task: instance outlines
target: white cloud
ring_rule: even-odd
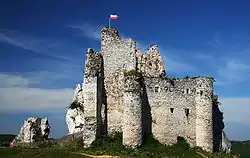
[[[1,103],[0,110],[3,111],[17,111],[21,112],[34,111],[48,111],[54,109],[62,109],[67,107],[70,102],[72,97],[73,91],[72,89],[42,89],[38,88],[18,87],[12,87],[8,88],[0,88],[0,97]]]
[[[63,109],[67,107],[72,98],[73,93],[73,89],[70,88],[51,89],[52,87],[61,87],[63,83],[67,83],[70,81],[74,82],[80,80],[82,67],[81,66],[83,62],[79,56],[71,58],[67,58],[68,55],[80,50],[78,46],[69,41],[61,39],[54,39],[37,37],[11,30],[0,30],[0,42],[10,44],[17,47],[54,58],[60,60],[54,60],[40,59],[36,58],[29,61],[30,65],[36,64],[40,66],[41,65],[43,69],[39,71],[16,73],[0,73],[0,98],[1,102],[0,107],[1,112],[7,111],[12,112],[32,112],[49,111],[53,109]],[[50,88],[50,89],[42,88],[46,86]],[[71,86],[74,88],[74,85]]]
[[[8,74],[0,74],[0,82],[2,83],[0,89],[0,98],[1,102],[0,107],[0,111],[8,111],[12,112],[16,111],[21,112],[36,112],[47,111],[55,109],[62,109],[67,107],[71,100],[73,95],[73,89],[66,88],[60,89],[52,89],[34,88],[30,88],[27,86],[31,83],[36,82],[40,82],[42,81],[38,78],[27,78],[20,76]]]
[[[186,63],[173,60],[172,60],[169,58],[165,56],[163,56],[164,64],[164,66],[167,72],[169,72],[177,74],[189,74],[187,73],[194,70],[194,68],[193,67]]]
[[[214,76],[216,79],[215,85],[222,86],[231,85],[229,84],[234,84],[247,80],[249,80],[250,76],[250,65],[245,62],[244,63],[244,59],[235,59],[231,57],[217,57],[217,58],[209,54],[200,53],[196,53],[193,57],[195,59],[201,60],[206,63],[208,63],[210,67],[209,68],[210,71],[214,70],[216,76]]]
[[[201,60],[209,63],[212,65],[216,63],[216,60],[212,55],[205,53],[198,52],[197,54],[197,52],[195,53],[191,56],[195,59]]]
[[[90,39],[95,40],[100,40],[101,38],[100,34],[101,28],[100,26],[99,28],[99,26],[87,23],[83,23],[85,24],[77,25],[69,25],[68,27],[72,28],[73,29],[77,29],[81,31],[81,33],[77,35],[82,35]]]
[[[220,85],[231,84],[240,82],[246,80],[250,77],[250,65],[245,64],[238,61],[232,60],[228,60],[225,65],[218,67],[217,71],[218,77],[217,83],[215,84]]]
[[[19,87],[28,86],[29,80],[26,78],[20,77],[22,76],[14,75],[11,76],[7,74],[0,74],[0,87],[17,87],[15,86]]]
[[[245,124],[250,124],[250,98],[220,98],[220,102],[223,103],[220,105],[220,109],[223,111],[224,119],[225,122],[233,122]]]
[[[78,46],[71,42],[67,40],[59,39],[43,38],[34,36],[27,34],[21,33],[17,31],[11,30],[1,30],[0,33],[0,42],[10,44],[14,46],[40,54],[57,59],[69,61],[72,60],[67,54],[78,52],[80,49]]]

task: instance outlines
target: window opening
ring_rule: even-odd
[[[175,108],[170,108],[170,112],[173,113],[174,109]]]
[[[155,87],[155,92],[159,92],[159,87]]]
[[[203,95],[203,91],[200,91],[200,95],[202,96]]]
[[[189,109],[187,107],[185,110],[186,117],[190,116],[189,115]]]

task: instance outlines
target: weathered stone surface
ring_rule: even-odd
[[[141,78],[136,76],[127,76],[126,75],[124,84],[125,89],[124,96],[124,101],[123,122],[123,145],[134,148],[142,145],[143,130],[142,119],[142,97],[143,91],[141,85]]]
[[[74,93],[73,97],[72,102],[77,102],[82,105],[83,105],[84,102],[83,97],[83,90],[80,84],[77,84],[75,90],[74,89]]]
[[[231,151],[231,146],[232,146],[230,141],[228,139],[224,131],[222,133],[221,147],[221,151],[226,153],[230,153]]]
[[[19,135],[13,140],[14,144],[17,143],[25,143],[42,141],[48,139],[48,138],[50,131],[50,127],[47,118],[41,118],[31,117],[26,120],[25,120],[23,125],[21,128]]]
[[[68,127],[69,133],[67,134],[71,134],[79,132],[83,130],[84,122],[84,103],[83,94],[83,90],[80,84],[77,84],[75,89],[72,101],[70,105],[67,109],[66,116],[66,123]]]
[[[213,79],[209,77],[200,77],[176,79],[167,78],[162,58],[157,45],[152,45],[145,53],[136,47],[136,41],[132,39],[128,39],[122,40],[116,29],[110,28],[103,28],[101,31],[101,53],[95,52],[90,48],[86,54],[83,87],[77,86],[73,100],[79,103],[83,109],[80,115],[73,111],[68,111],[69,117],[75,115],[81,116],[83,124],[81,128],[83,132],[83,140],[88,148],[97,137],[118,132],[123,132],[123,144],[132,147],[140,146],[142,143],[142,138],[143,134],[151,134],[162,143],[170,145],[177,142],[177,137],[183,137],[192,146],[198,146],[205,150],[210,152],[218,149],[221,142],[221,134],[224,127],[222,119],[222,114],[219,109],[213,90]],[[74,126],[71,119],[70,129]],[[140,77],[140,83],[136,78]],[[76,131],[72,130],[73,134]]]
[[[95,52],[91,49],[88,49],[86,56],[84,72],[85,72],[82,87],[78,84],[76,87],[74,95],[71,104],[67,110],[66,117],[66,121],[69,130],[69,134],[73,134],[81,131],[83,141],[84,143],[84,147],[90,147],[93,141],[104,132],[100,129],[103,125],[103,121],[105,117],[103,114],[103,85],[103,69],[102,67],[103,63],[101,54]]]
[[[68,127],[69,133],[70,134],[76,133],[82,131],[84,126],[85,121],[84,120],[84,113],[82,109],[83,108],[78,107],[76,108],[72,108],[74,109],[69,108],[67,109],[66,118],[66,122]]]
[[[137,58],[137,67],[139,71],[140,72],[146,77],[161,77],[161,75],[164,75],[166,78],[165,71],[163,64],[163,60],[162,57],[161,57],[159,52],[158,47],[157,45],[152,45],[148,50],[146,53],[140,52],[142,51],[137,50],[136,54]]]

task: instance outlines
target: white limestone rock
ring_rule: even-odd
[[[91,146],[91,145],[96,139],[96,138],[97,122],[95,121],[97,121],[95,117],[86,117],[85,120],[86,120],[84,128],[83,137],[84,148],[92,147]]]
[[[66,121],[68,128],[69,132],[68,134],[78,133],[79,132],[83,130],[84,122],[84,108],[83,103],[84,105],[83,94],[83,90],[80,84],[77,84],[74,93],[72,101],[70,105],[67,110],[66,115]]]
[[[228,139],[224,131],[222,132],[221,147],[221,151],[226,153],[230,153],[231,151],[231,143]]]
[[[66,122],[68,127],[69,133],[70,134],[76,133],[82,131],[83,131],[84,123],[85,122],[84,119],[84,115],[83,110],[79,107],[73,109],[69,108],[68,109],[66,115]]]
[[[81,104],[82,106],[84,102],[83,97],[83,90],[80,84],[77,84],[75,89],[72,101],[73,103],[75,101]]]
[[[41,118],[31,117],[26,120],[25,120],[23,125],[18,136],[13,140],[13,142],[24,143],[34,142],[41,141],[48,139],[48,138],[50,131],[50,127],[47,118]]]

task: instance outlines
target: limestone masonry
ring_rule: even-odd
[[[82,131],[84,144],[88,148],[94,140],[99,137],[110,135],[116,132],[123,132],[123,145],[134,148],[143,145],[143,136],[151,134],[160,142],[167,145],[170,145],[177,142],[177,138],[183,138],[192,146],[198,146],[207,151],[221,151],[224,140],[222,136],[224,126],[222,113],[220,111],[218,105],[218,98],[213,92],[213,79],[209,77],[199,77],[176,79],[172,79],[167,77],[163,64],[163,60],[156,45],[151,46],[146,52],[142,52],[140,49],[136,48],[136,41],[132,39],[121,40],[117,30],[112,28],[103,28],[101,31],[101,52],[96,52],[92,49],[88,49],[86,54],[83,83],[77,85],[72,102],[67,111],[66,118],[70,134]]]

